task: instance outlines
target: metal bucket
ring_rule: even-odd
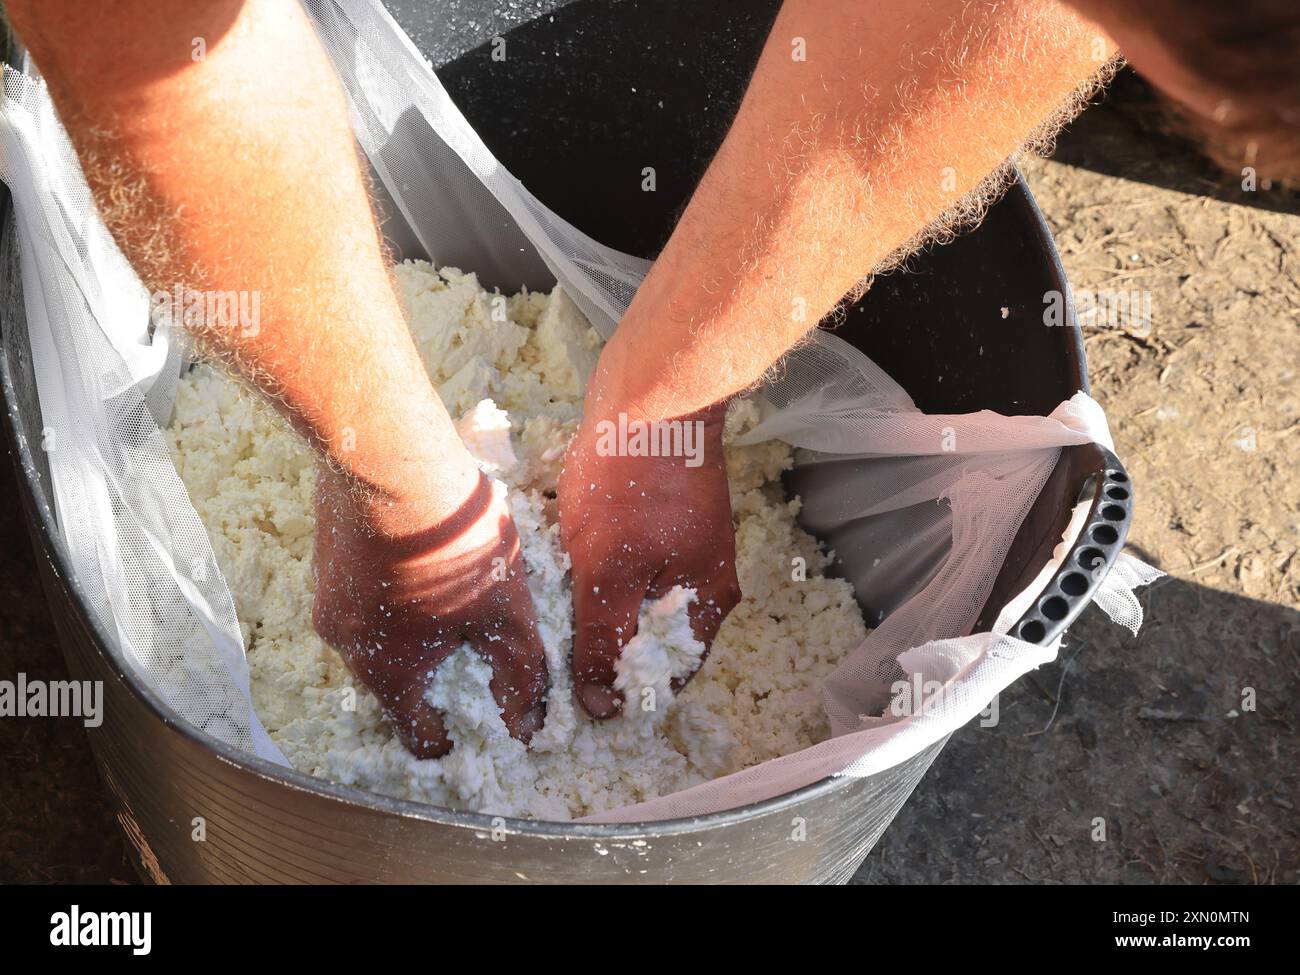
[[[104,724],[87,733],[142,875],[169,882],[844,882],[851,876],[941,748],[942,742],[892,770],[866,778],[830,778],[773,800],[694,819],[627,825],[584,825],[534,822],[443,810],[331,784],[238,752],[185,723],[125,669],[70,573],[51,505],[49,470],[39,445],[42,425],[30,358],[8,194],[3,195],[0,261],[0,371],[12,450],[43,584],[73,678],[104,681]],[[517,57],[493,64],[487,48],[447,50],[450,34],[412,21],[429,9],[412,2],[390,4],[496,155],[548,205],[598,238],[632,252],[654,254],[723,133],[778,4],[743,1],[713,4],[579,2],[549,14],[559,4],[539,0],[521,5],[539,17],[520,24],[520,2],[499,16],[490,2],[454,6],[476,26],[464,35],[477,44],[503,32]],[[1050,236],[1023,181],[1018,181],[975,231],[915,259],[909,273],[883,277],[848,315],[836,333],[874,358],[929,412],[1046,413],[1087,383],[1081,338],[1070,311],[1067,328],[1042,326],[1043,293],[1068,291]],[[977,627],[985,629],[1003,605],[1041,571],[1080,497],[1092,498],[1088,523],[1064,565],[1013,631],[1035,643],[1053,640],[1086,605],[1123,543],[1131,512],[1131,486],[1114,455],[1092,446],[1067,448],[1017,535]],[[618,167],[663,158],[658,194],[642,194],[609,177]],[[651,110],[631,111],[625,93],[634,86],[650,106],[663,97],[677,108],[670,120]],[[1011,311],[994,325],[971,312],[992,302]],[[867,585],[858,591],[869,619],[882,610]],[[205,839],[192,838],[201,817]]]

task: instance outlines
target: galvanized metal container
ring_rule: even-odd
[[[48,466],[38,446],[42,426],[27,341],[8,195],[0,203],[4,245],[0,255],[0,364],[7,428],[41,576],[72,676],[104,682],[104,723],[87,734],[142,874],[159,882],[800,882],[846,882],[901,806],[943,744],[870,778],[830,778],[779,798],[711,816],[646,824],[586,825],[533,822],[442,810],[331,784],[240,753],[183,722],[123,665],[71,574],[52,508]],[[508,35],[527,51],[591,42],[567,68],[603,80],[577,99],[570,76],[554,60],[521,58],[509,72],[485,73],[483,50],[429,50],[450,90],[498,157],[550,206],[579,226],[627,250],[653,253],[724,131],[776,3],[722,3],[697,16],[680,3],[585,3],[524,23]],[[1044,291],[1067,292],[1064,274],[1041,216],[1023,182],[1018,182],[976,230],[919,258],[909,274],[884,277],[851,312],[837,333],[884,366],[926,411],[1044,413],[1088,383],[1078,327],[1046,328],[1031,314],[993,330],[976,325],[968,312],[995,300],[1008,307],[1041,308]],[[1131,511],[1131,487],[1116,457],[1098,447],[1067,448],[1018,534],[978,625],[982,627],[1042,570],[1080,495],[1093,499],[1088,524],[1065,564],[1015,629],[1033,642],[1051,641],[1082,611],[1122,544]],[[625,189],[601,178],[618,161],[662,152],[668,143],[683,191],[646,200],[626,197]],[[685,127],[601,105],[601,92],[625,86],[701,99],[709,108]],[[544,107],[581,114],[558,145],[536,125],[522,136],[515,115]],[[499,14],[491,2],[456,6],[477,9],[476,34],[486,39],[520,21],[520,3]],[[719,32],[726,44],[683,47],[675,41],[683,30]],[[1091,570],[1087,587],[1060,582],[1080,565]],[[400,21],[422,12],[409,3],[392,5]],[[559,5],[538,0],[522,7],[545,13]],[[1127,501],[1103,496],[1122,482]]]

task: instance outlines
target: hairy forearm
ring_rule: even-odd
[[[595,388],[595,397],[653,417],[686,415],[750,387],[842,299],[907,244],[972,202],[989,176],[1072,101],[1113,52],[1098,30],[1050,0],[873,0],[786,0],[732,128],[606,352]],[[794,57],[801,38],[807,60]]]
[[[104,10],[70,0],[10,1],[10,18],[46,78],[105,220],[126,255],[151,290],[173,292],[175,288],[257,294],[258,321],[191,321],[204,352],[224,359],[268,396],[329,460],[383,497],[418,491],[445,493],[451,506],[468,492],[472,468],[420,362],[389,279],[338,83],[299,5],[281,0],[203,3],[192,0],[123,0]]]

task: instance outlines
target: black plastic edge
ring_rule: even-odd
[[[1132,482],[1118,457],[1111,450],[1098,446],[1104,464],[1094,475],[1094,496],[1084,525],[1053,577],[1035,598],[1031,606],[1011,628],[1010,634],[1037,645],[1048,646],[1064,633],[1094,597],[1107,573],[1111,570],[1126,540],[1133,516],[1134,492]]]

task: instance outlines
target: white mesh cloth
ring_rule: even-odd
[[[150,334],[149,297],[99,219],[77,161],[41,81],[5,65],[0,113],[0,175],[11,191],[21,262],[24,306],[43,424],[42,443],[50,466],[54,508],[73,575],[125,665],[151,685],[181,717],[224,742],[287,765],[255,717],[249,697],[248,672],[232,597],[216,564],[206,531],[173,465],[155,418],[170,410],[170,382],[178,369],[178,352],[164,329]]]
[[[1161,571],[1145,563],[1126,552],[1121,552],[1094,595],[1093,601],[1112,621],[1125,627],[1136,637],[1143,620],[1143,610],[1135,591],[1139,587],[1147,585],[1164,575]]]
[[[790,356],[780,377],[766,389],[763,421],[749,438],[780,437],[800,447],[800,469],[836,463],[835,488],[805,499],[805,510],[844,530],[887,513],[902,541],[880,553],[890,573],[918,581],[827,683],[825,698],[835,737],[811,748],[679,793],[592,818],[604,821],[642,821],[704,814],[779,795],[834,774],[869,776],[908,763],[918,777],[928,761],[914,761],[979,712],[1001,689],[1057,653],[1005,635],[1054,568],[1005,609],[991,633],[969,634],[1013,538],[1065,445],[1111,442],[1101,407],[1081,392],[1046,417],[1007,417],[989,413],[928,417],[869,359],[831,334],[820,333]],[[178,354],[165,329],[149,333],[146,295],[99,221],[72,152],[39,81],[7,67],[0,125],[0,173],[14,195],[28,323],[43,417],[57,447],[49,451],[56,507],[71,566],[123,657],[181,716],[225,741],[283,763],[253,714],[233,602],[155,423],[169,412]],[[491,156],[399,26],[373,0],[304,0],[349,97],[356,136],[410,232],[435,262],[474,249],[461,266],[506,272],[539,257],[603,335],[611,335],[649,263],[602,246],[551,213]],[[1141,619],[1130,590],[1159,574],[1128,557],[1106,579],[1100,604],[1128,625]],[[912,675],[936,688],[922,706],[896,716],[891,685]],[[1081,527],[1077,517],[1056,555]],[[898,780],[906,790],[915,782],[910,772]]]

